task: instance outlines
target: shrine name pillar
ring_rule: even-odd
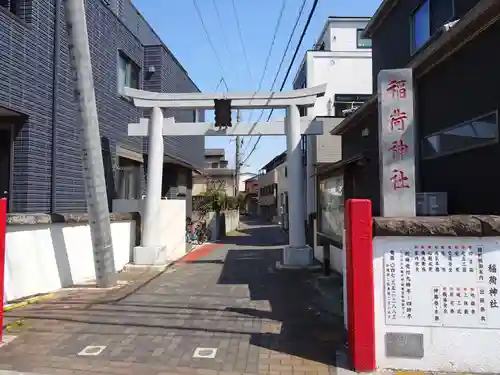
[[[142,235],[141,246],[134,248],[134,263],[144,265],[152,265],[165,263],[165,248],[161,244],[161,203],[162,179],[164,156],[163,133],[163,115],[160,108],[154,106],[149,123],[148,136],[147,186],[146,187],[146,195],[142,211],[143,215],[142,220]]]
[[[289,245],[284,248],[283,255],[283,267],[306,267],[312,265],[312,251],[310,247],[306,245],[305,227],[304,224],[306,219],[304,203],[306,199],[305,188],[304,160],[301,148],[301,133],[299,108],[295,105],[290,105],[287,109],[285,122],[287,145],[288,188],[289,202]]]

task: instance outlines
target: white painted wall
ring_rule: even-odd
[[[185,255],[187,251],[185,234],[186,226],[186,202],[182,199],[175,199],[167,200],[165,199],[161,201],[161,216],[158,220],[161,233],[161,246],[165,246],[166,250],[164,262],[176,260]],[[143,212],[144,200],[127,200],[119,199],[113,201],[113,212]]]
[[[357,29],[364,29],[368,21],[357,21],[353,20],[349,21],[345,20],[345,21],[336,22],[334,21],[329,23],[329,32],[327,36],[330,42],[330,46],[329,50],[334,51],[355,51],[359,50],[357,46]]]
[[[372,94],[372,68],[371,49],[348,52],[321,52],[311,51],[307,53],[307,86],[312,87],[318,85],[327,83],[327,90],[324,96],[317,99],[315,106],[307,113],[313,116],[328,115],[328,100],[333,102],[335,94]]]
[[[370,18],[364,18],[334,17],[330,17],[327,21],[323,30],[316,44],[318,46],[324,42],[326,51],[353,51],[358,50],[357,45],[357,38],[356,29],[364,29]]]
[[[414,370],[471,373],[497,373],[500,368],[500,329],[427,326],[386,325],[385,317],[384,266],[383,255],[393,249],[413,249],[416,244],[425,246],[446,245],[468,246],[483,245],[486,253],[491,251],[494,258],[500,259],[500,238],[496,237],[484,238],[428,237],[375,237],[374,242],[374,261],[373,268],[374,272],[376,347],[377,367],[382,368],[390,368]],[[390,358],[386,356],[384,338],[385,332],[416,333],[422,333],[424,337],[424,357],[420,359]],[[414,295],[419,286],[413,286],[413,302],[414,306],[419,303],[419,299],[432,298],[432,290],[421,290],[420,294]],[[444,273],[448,279],[455,278],[449,285],[456,285],[456,277],[460,278],[460,274],[452,273]],[[487,314],[494,313],[499,315],[494,317],[488,316],[488,322],[496,319],[497,323],[500,319],[500,308],[497,313],[492,308]],[[488,288],[488,280],[484,285]]]
[[[285,173],[285,172],[287,168],[287,163],[285,162],[277,167],[276,169],[277,173],[277,182],[278,196],[288,191],[288,180],[287,173]]]
[[[245,181],[255,176],[255,174],[253,173],[245,172],[241,172],[239,178],[239,182],[238,191],[241,192],[245,192]]]
[[[86,224],[75,224],[55,223],[53,224],[16,225],[7,225],[6,244],[5,275],[5,300],[10,301],[39,294],[55,291],[61,288],[83,283],[95,279],[94,261],[90,233],[90,226]],[[131,221],[110,223],[113,243],[115,270],[120,271],[130,260],[132,248],[135,244],[135,222]]]

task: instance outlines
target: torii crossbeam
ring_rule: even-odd
[[[193,135],[216,136],[271,136],[286,135],[285,119],[269,122],[239,122],[234,124],[230,127],[220,129],[216,127],[214,123],[206,122],[201,122],[177,123],[173,118],[167,118],[163,120],[162,129],[163,136],[189,136]],[[314,120],[303,116],[300,120],[300,133],[306,135],[319,135],[323,134],[323,122]],[[141,118],[139,123],[133,123],[128,125],[128,136],[148,136],[149,123],[149,119],[145,118]]]
[[[300,146],[301,134],[314,135],[323,134],[323,122],[300,117],[298,107],[313,107],[318,97],[325,95],[327,84],[313,87],[285,92],[254,93],[158,93],[126,88],[124,94],[132,99],[137,107],[152,108],[151,120],[141,119],[139,123],[129,124],[129,136],[148,136],[148,171],[147,192],[143,224],[142,246],[134,249],[134,258],[144,259],[143,264],[157,264],[157,260],[163,258],[159,254],[165,251],[160,244],[160,227],[157,220],[161,197],[161,190],[163,163],[163,136],[179,136],[202,135],[208,136],[233,135],[286,135],[290,206],[289,225],[289,245],[284,248],[282,266],[287,267],[307,267],[312,265],[313,259],[312,249],[306,245],[305,232],[305,209],[304,204],[305,188],[302,151]],[[233,126],[222,131],[216,129],[212,123],[176,123],[173,118],[164,119],[160,108],[195,110],[204,109],[214,109],[214,99],[230,99],[232,109],[286,109],[286,119],[267,123],[237,123]],[[141,251],[141,257],[136,256]]]

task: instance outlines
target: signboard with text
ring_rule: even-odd
[[[379,145],[381,196],[381,215],[387,217],[409,217],[416,216],[415,185],[415,137],[413,77],[411,69],[396,69],[394,70],[381,70],[378,75],[379,125]]]
[[[384,269],[385,319],[387,325],[430,326],[500,329],[500,244],[496,241],[487,240],[481,243],[476,240],[466,239],[456,239],[430,238],[422,241],[405,239],[387,241],[387,250],[384,255]]]

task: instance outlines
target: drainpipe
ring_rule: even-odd
[[[61,39],[61,9],[62,5],[61,0],[54,0],[55,2],[54,30],[53,55],[53,82],[52,115],[52,141],[51,158],[52,156],[51,165],[51,213],[55,213],[56,209],[56,201],[55,197],[56,193],[56,174],[57,170],[56,165],[56,158],[57,154],[56,150],[57,140],[57,130],[58,108],[59,100],[58,102],[59,87]]]

